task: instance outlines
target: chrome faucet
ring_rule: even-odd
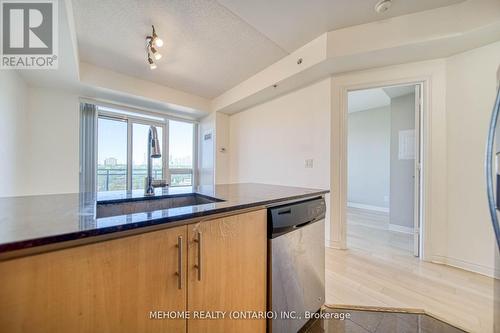
[[[168,186],[164,180],[154,181],[152,173],[152,159],[161,157],[160,143],[158,137],[157,130],[155,126],[150,126],[148,136],[147,159],[147,176],[145,179],[145,196],[152,196],[155,194],[154,187]]]

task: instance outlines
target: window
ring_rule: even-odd
[[[117,110],[106,107],[98,107],[98,146],[97,191],[130,190],[144,189],[144,179],[147,174],[147,140],[150,126],[156,126],[159,138],[162,157],[153,159],[153,179],[166,179],[170,186],[192,186],[195,182],[193,168],[196,145],[194,139],[196,124],[177,120],[171,120],[154,114]]]
[[[132,126],[132,189],[144,189],[144,179],[147,175],[147,146],[149,130],[151,125],[147,125],[138,123],[133,123]],[[163,179],[163,155],[164,157],[163,137],[162,133],[163,127],[156,126],[160,143],[160,149],[162,153],[162,157],[152,159],[153,163],[153,175],[154,179]]]
[[[98,142],[97,191],[127,190],[127,146],[122,144],[127,141],[127,122],[120,120],[98,117]]]

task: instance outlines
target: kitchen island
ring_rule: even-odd
[[[24,253],[34,253],[67,245],[72,245],[71,241],[80,240],[79,244],[103,239],[94,237],[106,235],[115,237],[122,232],[136,229],[135,233],[149,231],[148,227],[167,228],[196,222],[200,219],[223,213],[229,213],[244,209],[256,209],[284,201],[306,198],[326,194],[328,190],[311,189],[283,186],[247,183],[210,186],[162,188],[156,190],[155,197],[144,197],[143,190],[131,191],[119,191],[92,193],[48,195],[0,198],[0,259]],[[196,193],[221,200],[212,203],[179,207],[140,213],[101,218],[96,217],[97,203],[113,203],[130,200],[154,200],[164,197],[179,196]]]
[[[115,192],[91,194],[72,194],[6,198],[0,198],[0,326],[10,332],[218,332],[227,331],[250,332],[266,332],[266,318],[242,318],[265,313],[267,301],[267,207],[322,196],[329,191],[259,184],[231,184],[212,187],[157,189],[155,197],[144,198],[142,192]],[[122,210],[108,209],[103,213],[100,207],[126,204],[137,208],[138,203],[144,204],[148,200],[147,212],[132,211],[121,215]],[[160,209],[153,204],[168,198],[169,205],[176,200],[175,207]],[[200,318],[207,312],[223,316],[216,319]]]

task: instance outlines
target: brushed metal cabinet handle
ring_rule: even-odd
[[[178,254],[178,266],[176,274],[177,274],[178,278],[178,289],[182,289],[182,283],[183,275],[182,266],[183,246],[183,240],[182,236],[178,236],[177,242]]]
[[[196,239],[193,241],[197,243],[198,253],[197,264],[194,266],[197,268],[198,272],[198,280],[201,281],[202,277],[202,234],[199,230],[199,232],[197,232],[197,239]]]

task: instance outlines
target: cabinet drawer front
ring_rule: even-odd
[[[177,332],[185,332],[186,324],[184,320],[150,319],[150,311],[184,311],[186,306],[186,283],[179,289],[178,277],[179,261],[178,236],[187,239],[187,226],[158,231],[17,259],[0,263],[0,331],[11,332],[62,332],[156,332],[160,331]],[[183,246],[181,267],[187,272],[186,241]]]
[[[229,311],[266,311],[267,233],[267,220],[266,209],[242,214],[208,221],[188,226],[189,243],[188,256],[188,310],[192,312],[197,311],[222,311],[226,312],[225,318],[214,320],[190,319],[188,325],[188,332],[265,332],[267,322],[263,319],[228,319]]]

